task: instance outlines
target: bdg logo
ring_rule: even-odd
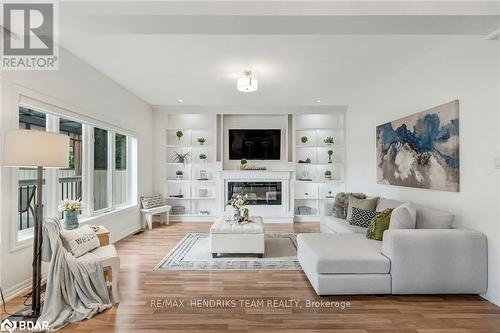
[[[48,322],[44,321],[40,322],[24,321],[12,321],[7,318],[0,324],[0,332],[7,332],[12,333],[17,331],[22,332],[33,332],[48,331]]]
[[[58,49],[55,41],[57,24],[56,20],[57,16],[56,3],[47,2],[45,3],[3,3],[2,7],[3,13],[3,26],[2,59],[1,64],[2,69],[25,70],[33,69],[40,70],[48,70],[57,69],[57,53]]]
[[[8,319],[5,319],[0,325],[0,330],[3,332],[7,332],[11,333],[15,331],[16,329],[16,324]]]

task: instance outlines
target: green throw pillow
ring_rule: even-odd
[[[372,212],[375,211],[378,201],[379,197],[372,198],[360,199],[355,197],[354,195],[350,194],[349,197],[349,202],[347,212],[347,216],[346,220],[350,222],[352,217],[352,208],[354,207]]]
[[[382,241],[383,239],[383,234],[385,230],[389,229],[390,219],[393,209],[385,209],[385,210],[377,214],[372,220],[369,225],[367,229],[366,236],[367,238]]]

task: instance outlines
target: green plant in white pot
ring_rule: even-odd
[[[202,154],[199,155],[199,158],[201,162],[206,162],[207,158],[207,155],[202,153]]]
[[[333,152],[334,154],[333,150],[329,150],[327,151],[328,157],[328,163],[333,163],[332,158]]]
[[[75,200],[65,199],[60,202],[58,208],[59,211],[64,213],[64,218],[63,227],[68,230],[75,229],[79,227],[78,215],[83,206],[81,200],[82,199]]]
[[[330,170],[326,170],[324,174],[325,178],[325,179],[330,180],[332,179],[332,172]]]
[[[200,145],[204,145],[206,143],[206,139],[202,137],[201,137],[197,139],[197,141]]]
[[[182,180],[183,178],[183,171],[179,170],[177,170],[176,173],[176,179],[178,180]]]

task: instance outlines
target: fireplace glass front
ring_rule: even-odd
[[[228,184],[227,199],[229,200],[236,197],[239,194],[243,195],[247,201],[247,205],[282,205],[282,183],[280,182],[255,181],[249,182],[229,181]]]

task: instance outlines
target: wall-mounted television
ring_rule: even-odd
[[[281,144],[281,130],[277,129],[229,129],[229,160],[239,160],[243,159],[252,160],[280,160]]]

